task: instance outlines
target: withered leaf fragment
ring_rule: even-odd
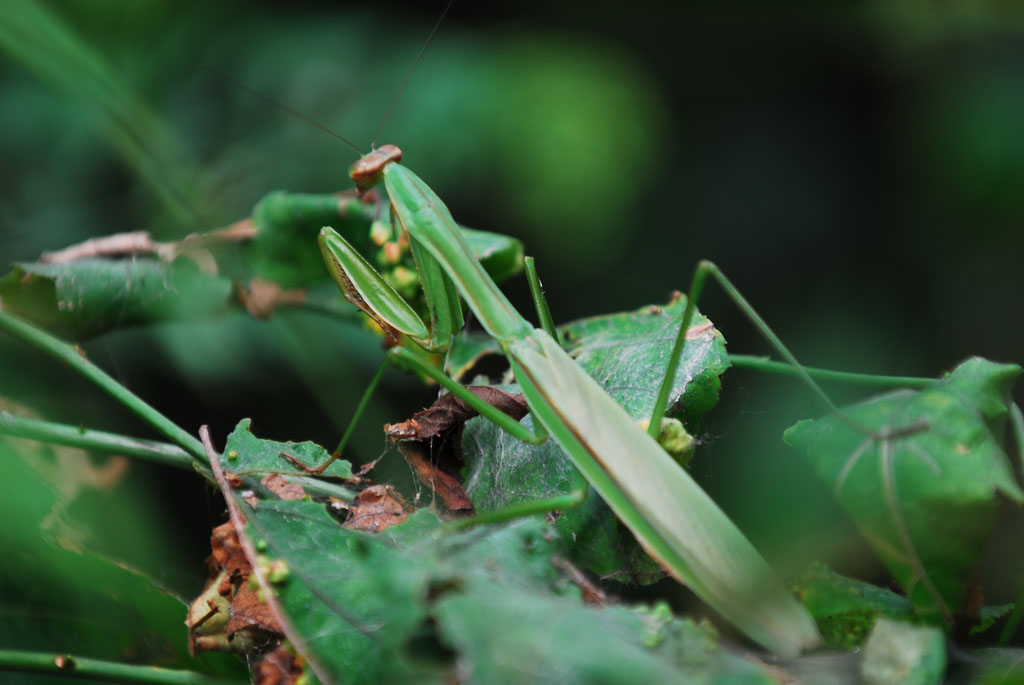
[[[373,533],[378,533],[394,525],[402,523],[408,518],[409,508],[399,494],[389,486],[383,485],[373,485],[360,492],[350,504],[348,517],[344,526],[350,529]]]
[[[295,685],[303,674],[303,659],[295,654],[293,650],[286,644],[282,644],[272,651],[266,654],[263,658],[253,669],[253,685]]]
[[[397,442],[399,450],[420,481],[435,493],[449,511],[458,514],[472,514],[474,509],[458,477],[462,465],[461,438],[465,422],[479,414],[461,399],[451,394],[445,394],[429,407],[417,413],[409,420],[385,426],[385,435],[393,442]],[[465,386],[468,391],[518,421],[528,412],[525,400],[521,394],[514,394],[489,386]]]
[[[240,543],[233,525],[229,522],[215,528],[211,537],[211,555],[206,561],[210,572],[203,592],[192,604],[185,624],[189,627],[189,648],[191,653],[213,650],[246,654],[262,650],[280,639],[282,632],[280,625],[267,604],[260,600],[258,591],[249,581],[252,569]]]
[[[385,425],[385,434],[391,441],[404,440],[417,440],[422,441],[438,437],[453,430],[461,429],[464,423],[479,414],[461,399],[451,394],[445,394],[429,407],[417,413],[409,420],[395,424]],[[512,417],[518,421],[529,412],[524,397],[520,394],[509,393],[490,386],[464,386],[469,392]]]
[[[414,472],[420,482],[431,489],[441,500],[444,506],[450,511],[457,514],[471,515],[475,512],[471,501],[458,479],[443,471],[430,461],[430,449],[426,443],[411,440],[399,442],[398,449]]]

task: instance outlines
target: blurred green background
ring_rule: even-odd
[[[906,375],[936,375],[974,353],[999,361],[1024,361],[1024,267],[1024,7],[1000,2],[739,2],[715,3],[455,3],[386,123],[378,142],[401,145],[407,163],[439,193],[462,224],[518,236],[536,257],[556,322],[665,301],[673,289],[686,289],[698,259],[714,259],[805,363],[842,369]],[[369,148],[375,129],[445,3],[302,3],[286,10],[271,3],[79,0],[45,4],[7,3],[0,13],[0,263],[19,261],[98,235],[144,228],[167,240],[243,219],[269,190],[328,192],[346,189],[351,149],[223,79],[222,72]],[[263,437],[333,444],[382,354],[374,339],[315,316],[291,313],[260,323],[239,312],[224,318],[119,331],[87,343],[91,357],[189,431],[206,422],[222,437],[244,416]],[[800,456],[782,446],[781,430],[818,409],[792,381],[733,371],[726,375],[722,405],[707,423],[694,474],[783,569],[826,557],[843,573],[887,581]],[[157,511],[162,578],[181,593],[199,590],[209,525],[220,521],[220,506],[199,477],[138,467],[121,487]],[[150,434],[110,401],[30,350],[0,338],[0,394],[51,419],[145,436]],[[357,434],[350,458],[369,462],[384,449],[379,427],[428,403],[433,393],[399,372],[388,372],[385,389]],[[736,352],[768,353],[768,347],[722,294],[710,287],[701,304]],[[984,573],[990,602],[1012,601],[1022,565],[1005,547],[1019,532],[1004,527],[991,546],[999,555]],[[376,471],[379,479],[409,479],[406,466],[387,462]],[[40,9],[76,38],[53,34],[35,15]],[[530,311],[525,283],[505,287],[524,311]],[[836,387],[836,397],[853,400],[859,394]]]

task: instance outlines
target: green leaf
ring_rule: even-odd
[[[288,636],[321,678],[356,683],[393,682],[448,682],[456,675],[469,682],[593,682],[597,679],[654,682],[716,682],[733,677],[737,682],[774,682],[764,668],[718,645],[716,633],[708,626],[674,618],[666,607],[591,606],[583,602],[581,591],[552,559],[565,558],[563,543],[538,516],[509,524],[454,532],[426,510],[374,536],[342,527],[322,504],[305,500],[278,500],[265,491],[256,493],[257,500],[234,489],[231,495],[248,521],[245,532],[261,555],[287,564],[287,577],[271,588],[291,629]],[[222,456],[222,466],[232,469],[232,462]]]
[[[652,412],[686,304],[686,296],[677,292],[665,306],[649,305],[634,311],[582,319],[558,328],[559,338],[565,348],[588,374],[600,382],[609,394],[635,419],[647,419]],[[700,419],[717,404],[721,384],[720,377],[730,365],[725,349],[725,339],[706,317],[696,311],[668,404],[666,415],[681,418],[691,434],[698,432]]]
[[[362,202],[356,197],[342,197],[332,194],[310,194],[275,191],[264,196],[252,209],[252,222],[257,231],[256,237],[245,249],[246,262],[258,276],[284,287],[298,287],[328,277],[317,244],[317,235],[324,226],[331,226],[340,233],[366,257],[375,247],[370,238],[370,227],[378,212],[375,204]]]
[[[652,411],[686,301],[680,294],[663,307],[649,306],[635,311],[585,319],[559,328],[559,338],[585,371],[594,378],[636,419],[645,419]],[[466,471],[463,481],[476,509],[482,512],[499,510],[516,503],[549,497],[569,491],[573,467],[552,439],[540,445],[531,445],[515,440],[483,418],[467,421],[462,443]],[[652,583],[664,574],[592,490],[580,506],[560,514],[555,527],[571,542],[573,561],[596,574],[626,582]],[[729,367],[723,336],[712,327],[687,343],[669,401],[669,415],[683,418],[688,429],[694,433],[703,415],[717,400],[721,374]],[[694,332],[711,324],[706,317],[695,316]],[[500,386],[510,392],[518,392],[518,386]],[[523,418],[524,425],[532,428],[532,417]]]
[[[180,258],[169,264],[154,258],[115,260],[94,258],[65,263],[20,263],[0,281],[0,296],[6,308],[45,327],[61,329],[79,340],[95,336],[117,327],[171,319],[200,317],[219,313],[225,309],[231,292],[231,283],[227,278],[202,272],[191,259]]]
[[[744,675],[744,682],[773,682],[762,669],[719,647],[712,628],[617,606],[600,609],[584,605],[575,586],[568,586],[549,560],[560,551],[540,520],[529,519],[505,526],[446,536],[434,515],[424,511],[374,537],[342,528],[326,514],[324,507],[310,502],[260,502],[255,511],[244,504],[251,534],[265,544],[266,554],[287,560],[290,578],[275,587],[277,598],[300,637],[299,649],[323,674],[344,674],[347,683],[376,682],[404,679],[444,681],[454,672],[466,674],[471,682],[593,682],[600,674],[632,675],[645,682],[702,682],[726,675]],[[438,641],[455,652],[449,659],[438,660]]]
[[[101,476],[105,468],[93,465],[84,451],[64,448],[54,450],[24,441],[0,439],[0,458],[5,474],[0,483],[0,543],[6,558],[0,566],[0,642],[6,649],[63,652],[120,662],[192,669],[207,673],[244,676],[246,667],[231,655],[211,654],[194,659],[188,655],[182,622],[187,608],[183,601],[124,561],[166,565],[160,570],[187,575],[190,565],[196,572],[188,584],[193,585],[201,572],[201,563],[174,558],[173,537],[151,513],[144,498],[107,484],[100,498],[93,476]]]
[[[1023,498],[1001,444],[1008,412],[1008,389],[1021,370],[1017,365],[1002,365],[975,358],[962,363],[948,376],[920,392],[900,391],[879,396],[842,410],[845,416],[875,433],[869,438],[834,416],[799,423],[785,431],[784,442],[803,452],[901,585],[918,611],[949,617],[963,602],[967,577],[991,528],[999,491],[1019,503]]]
[[[656,611],[613,606],[602,609],[581,605],[572,598],[548,598],[513,592],[494,592],[492,588],[474,586],[461,593],[444,596],[434,611],[442,637],[460,653],[458,672],[468,674],[474,683],[528,683],[537,682],[588,683],[600,682],[687,683],[736,682],[741,683],[777,683],[765,670],[720,648],[714,628],[687,620],[658,616]]]
[[[940,628],[928,626],[918,626],[881,617],[877,622],[865,646],[861,670],[864,685],[890,685],[897,682],[906,685],[930,685],[942,682],[946,667],[945,636]]]
[[[891,591],[835,573],[823,563],[815,561],[794,584],[798,596],[814,618],[818,625],[827,646],[845,649],[859,646],[868,635],[878,617],[901,618],[909,616],[912,612],[912,607],[908,599]]]
[[[280,474],[291,477],[297,476],[295,469],[282,456],[283,452],[311,467],[316,467],[328,460],[330,455],[324,448],[310,441],[300,442],[280,442],[258,438],[250,432],[251,419],[241,419],[227,439],[225,450],[227,458],[224,468],[239,476],[251,475]],[[351,480],[354,476],[351,463],[346,460],[338,459],[325,469],[320,477],[332,477]]]
[[[264,196],[253,209],[252,222],[257,231],[256,237],[246,248],[246,261],[257,275],[285,287],[300,287],[325,278],[327,274],[317,244],[317,235],[324,226],[331,226],[366,259],[372,263],[380,246],[372,240],[372,228],[375,220],[387,220],[389,210],[386,202],[368,202],[351,195],[290,193],[276,190]],[[495,281],[500,282],[522,271],[523,247],[521,241],[505,235],[461,227],[462,232],[474,254]],[[415,267],[410,257],[403,262],[410,268]],[[388,275],[386,265],[380,265],[384,271],[383,275]]]

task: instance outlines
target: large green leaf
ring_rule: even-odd
[[[231,282],[226,278],[200,271],[193,261],[183,258],[167,263],[154,258],[143,258],[119,260],[92,258],[66,263],[20,263],[0,281],[0,295],[6,309],[32,320],[47,328],[59,328],[79,340],[94,336],[117,327],[176,318],[198,317],[218,313],[226,308],[231,291]]]
[[[664,306],[649,305],[634,311],[594,317],[577,321],[558,328],[560,340],[573,358],[635,419],[647,419],[652,412],[687,301],[685,295],[678,293]],[[698,431],[700,419],[717,403],[721,386],[720,377],[730,365],[725,349],[725,339],[706,317],[695,311],[669,399],[667,415],[680,417],[692,433]]]
[[[167,558],[175,547],[144,499],[121,492],[110,483],[101,487],[117,469],[94,465],[83,451],[66,448],[54,449],[20,440],[4,439],[0,441],[0,456],[4,477],[0,483],[0,542],[5,556],[0,568],[0,643],[7,649],[74,653],[84,657],[243,676],[246,668],[232,655],[212,654],[193,659],[188,655],[183,627],[186,604],[125,561],[166,565],[165,571],[195,568],[194,583],[201,573],[200,562]],[[0,682],[25,682],[25,676],[0,674]],[[39,683],[66,680],[40,677]]]
[[[989,532],[1000,492],[1018,502],[1024,500],[1001,444],[1008,412],[1009,389],[1022,368],[972,357],[948,375],[922,391],[898,391],[876,397],[842,410],[845,419],[835,416],[800,422],[785,432],[784,441],[803,452],[905,590],[917,611],[950,617],[963,603],[967,577]],[[850,426],[850,420],[872,432],[868,436]]]
[[[637,421],[650,417],[686,301],[680,294],[663,307],[647,306],[636,311],[586,319],[559,328],[559,337],[574,358]],[[534,446],[515,440],[484,419],[477,418],[467,422],[461,446],[466,467],[465,486],[477,511],[494,511],[518,503],[568,492],[573,467],[553,440]],[[572,542],[572,559],[594,573],[628,582],[650,582],[661,577],[663,571],[639,548],[632,536],[592,490],[580,506],[561,513],[555,527]],[[724,339],[706,317],[697,315],[692,328],[694,338],[688,341],[670,396],[668,416],[681,416],[690,430],[695,432],[704,413],[717,401],[721,375],[729,365]],[[500,386],[507,391],[518,392],[518,386]],[[532,426],[532,417],[526,417],[523,425]]]
[[[288,567],[287,577],[270,588],[286,619],[293,644],[304,655],[322,680],[352,682],[445,682],[457,675],[464,682],[583,682],[631,680],[646,682],[717,682],[728,677],[740,682],[773,682],[761,667],[719,646],[712,628],[673,618],[667,610],[588,605],[566,571],[564,544],[539,517],[510,524],[455,532],[424,510],[374,536],[342,527],[323,504],[307,500],[279,500],[265,490],[251,492],[246,484],[228,493],[247,519],[246,534],[266,560],[282,560]],[[225,470],[245,462],[245,453],[231,459],[221,457]],[[232,438],[228,450],[241,446]]]
[[[322,227],[330,226],[342,234],[364,255],[368,255],[373,247],[370,237],[371,224],[380,212],[374,204],[361,202],[355,197],[342,197],[330,194],[307,194],[276,191],[265,195],[252,209],[252,223],[258,234],[246,250],[246,261],[256,275],[285,287],[298,287],[325,278],[327,274],[317,244],[317,236]]]

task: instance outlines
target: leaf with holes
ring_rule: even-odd
[[[229,459],[224,467],[239,476],[254,474],[260,476],[268,474],[278,474],[286,476],[291,480],[303,482],[293,466],[288,463],[288,459],[296,460],[310,467],[315,467],[326,461],[330,456],[324,448],[310,441],[300,442],[280,442],[258,438],[250,432],[251,419],[241,419],[228,438],[225,450]],[[343,479],[354,479],[351,462],[340,459],[334,462],[323,472],[322,476]]]
[[[287,624],[286,634],[323,682],[450,682],[455,678],[477,682],[588,682],[611,673],[640,682],[718,682],[727,676],[753,683],[776,682],[765,668],[719,645],[713,628],[673,617],[665,608],[585,605],[578,589],[551,560],[564,554],[559,541],[539,519],[526,519],[507,525],[452,533],[431,512],[423,511],[373,536],[339,526],[322,505],[311,502],[261,499],[255,508],[231,493],[249,521],[245,531],[268,565],[277,560],[289,573],[270,588]]]
[[[917,611],[950,620],[963,603],[968,575],[989,532],[1000,492],[1018,502],[1024,500],[1002,446],[1008,412],[1009,390],[1022,368],[973,357],[923,391],[896,391],[841,410],[846,417],[874,433],[868,437],[834,416],[800,422],[786,431],[784,441],[804,453],[903,588]]]
[[[373,535],[339,523],[331,507],[308,499],[281,499],[273,488],[251,487],[253,476],[236,477],[229,470],[279,450],[279,443],[253,438],[244,420],[229,439],[226,454],[218,457],[219,482],[233,510],[233,519],[246,521],[238,534],[250,566],[268,571],[255,576],[275,622],[322,682],[450,682],[455,679],[477,682],[589,682],[608,672],[646,682],[715,682],[731,677],[747,682],[774,682],[772,672],[719,644],[714,628],[674,617],[667,606],[635,607],[613,604],[567,561],[564,542],[537,516],[503,525],[457,530],[448,527],[429,511],[421,510]]]
[[[559,338],[573,357],[636,420],[647,419],[653,409],[687,298],[678,294],[666,306],[646,306],[635,311],[585,319],[559,328]],[[572,466],[553,439],[534,446],[515,440],[486,420],[477,418],[467,422],[462,442],[462,457],[465,464],[464,486],[478,512],[495,511],[517,503],[554,496],[569,491]],[[561,513],[555,526],[570,541],[574,561],[593,573],[625,582],[646,583],[659,579],[664,574],[592,490],[581,505]],[[707,318],[697,315],[689,333],[687,345],[670,395],[668,416],[680,416],[689,430],[696,431],[703,416],[717,401],[721,375],[729,366],[724,339]],[[501,386],[509,392],[518,392],[518,386]],[[532,417],[523,418],[524,425],[532,427]]]

